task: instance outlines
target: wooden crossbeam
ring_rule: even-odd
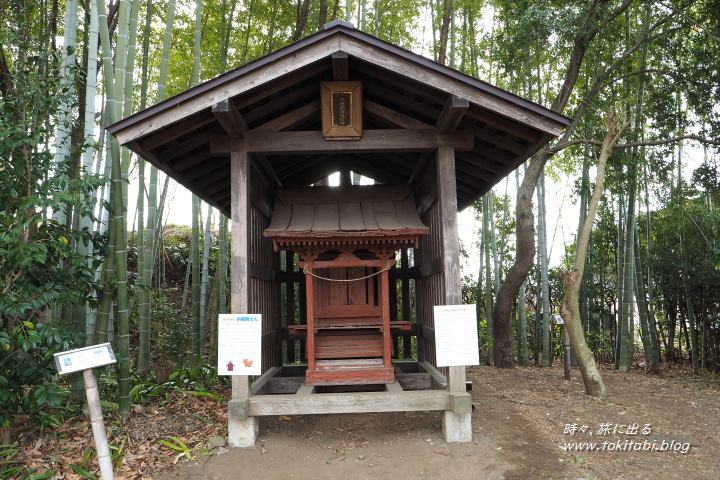
[[[438,134],[435,130],[421,130],[390,129],[386,130],[368,130],[363,133],[363,137],[357,140],[340,142],[325,140],[320,131],[264,132],[260,132],[244,140],[221,135],[210,136],[211,152],[215,155],[224,155],[244,148],[250,153],[259,153],[268,155],[292,153],[367,153],[398,152],[415,152],[430,151],[443,147],[452,147],[458,151],[470,151],[474,145],[474,135],[472,130],[443,135]]]
[[[212,106],[212,113],[230,137],[242,139],[247,137],[248,127],[245,121],[239,111],[228,98],[217,103]]]
[[[468,100],[458,97],[455,95],[450,95],[447,100],[436,123],[436,126],[440,134],[448,134],[454,132],[460,123],[465,114],[469,108],[469,104]]]

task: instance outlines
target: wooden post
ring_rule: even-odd
[[[286,286],[286,307],[285,311],[286,317],[286,326],[289,325],[294,324],[295,312],[295,282],[292,280],[287,280],[285,284]],[[296,360],[296,340],[288,340],[286,344],[287,351],[286,356],[288,363],[294,363]],[[285,271],[288,278],[294,271],[293,267],[294,253],[288,250],[285,254]]]
[[[442,227],[442,273],[446,305],[458,305],[462,303],[460,267],[459,258],[459,237],[457,217],[457,205],[455,163],[455,153],[453,147],[440,147],[437,152],[436,167],[437,171],[438,195]],[[448,370],[448,389],[452,395],[451,410],[445,410],[443,418],[443,433],[447,442],[470,442],[472,438],[472,432],[470,412],[465,411],[470,404],[467,398],[465,366],[450,366]]]
[[[401,283],[402,285],[402,317],[403,321],[410,321],[410,298],[409,279],[406,274],[409,269],[408,248],[403,248],[401,252],[401,271],[404,275]],[[412,356],[412,337],[408,336],[403,336],[403,356],[405,360]]]
[[[389,275],[387,270],[384,270],[380,275],[380,282],[379,291],[382,311],[383,325],[383,363],[385,368],[392,368],[392,356],[391,352],[392,338],[390,327],[390,323],[389,288]],[[381,267],[388,264],[390,258],[382,256],[381,259]]]
[[[112,461],[103,417],[97,381],[92,369],[83,370],[83,375],[86,388],[86,393],[97,455],[97,459],[101,470],[101,478],[104,480],[114,480],[114,475]]]
[[[562,326],[564,334],[564,379],[570,380],[570,339],[567,327],[563,322]]]
[[[308,366],[308,371],[311,372],[315,370],[315,352],[314,311],[314,280],[311,274],[313,270],[312,260],[308,259],[305,265],[308,272],[305,276],[305,295],[306,301],[307,323],[306,347]]]
[[[231,215],[232,225],[231,272],[231,312],[236,314],[249,313],[249,262],[248,255],[249,241],[248,237],[249,173],[249,157],[245,150],[231,152]],[[229,403],[228,428],[228,444],[237,447],[247,447],[255,444],[259,433],[259,426],[258,417],[249,417],[247,413],[251,393],[250,384],[250,377],[246,375],[234,375],[232,379],[232,398]]]

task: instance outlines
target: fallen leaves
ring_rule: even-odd
[[[226,436],[227,404],[207,397],[190,395],[183,397],[179,392],[172,392],[162,404],[132,408],[127,422],[120,422],[114,411],[104,415],[116,480],[137,480],[150,477],[153,471],[175,464],[184,457],[191,458],[197,453],[206,453],[205,444],[210,436]],[[44,429],[41,433],[37,426],[30,424],[27,418],[15,417],[17,430],[26,430],[18,440],[18,451],[13,460],[14,465],[22,466],[35,478],[50,478],[66,480],[77,480],[83,478],[99,478],[100,474],[92,431],[87,418],[69,420],[55,430]],[[174,448],[163,445],[162,441],[173,444]]]

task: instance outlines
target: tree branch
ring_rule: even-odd
[[[684,140],[695,140],[704,144],[720,146],[720,140],[716,140],[704,137],[694,134],[686,134],[665,139],[650,141],[631,142],[623,144],[618,144],[613,148],[629,148],[647,146],[656,146],[668,144]],[[549,151],[554,154],[559,152],[573,145],[580,144],[596,146],[602,146],[603,142],[597,140],[587,139],[578,139],[576,140],[568,141],[552,147]]]

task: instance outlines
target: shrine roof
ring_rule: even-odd
[[[410,186],[371,185],[373,186],[318,187],[278,190],[274,212],[271,222],[264,235],[268,237],[350,237],[416,235],[429,233],[429,229],[420,220]]]
[[[107,127],[123,146],[129,148],[228,216],[231,208],[231,161],[225,143],[242,146],[272,190],[303,187],[320,181],[337,171],[349,170],[384,184],[407,184],[416,186],[437,147],[450,146],[455,149],[455,177],[458,211],[466,208],[563,131],[570,118],[468,75],[356,29],[348,22],[334,21],[320,31],[176,95]],[[325,141],[321,134],[321,83],[330,81],[354,81],[362,83],[362,139],[350,141]]]

